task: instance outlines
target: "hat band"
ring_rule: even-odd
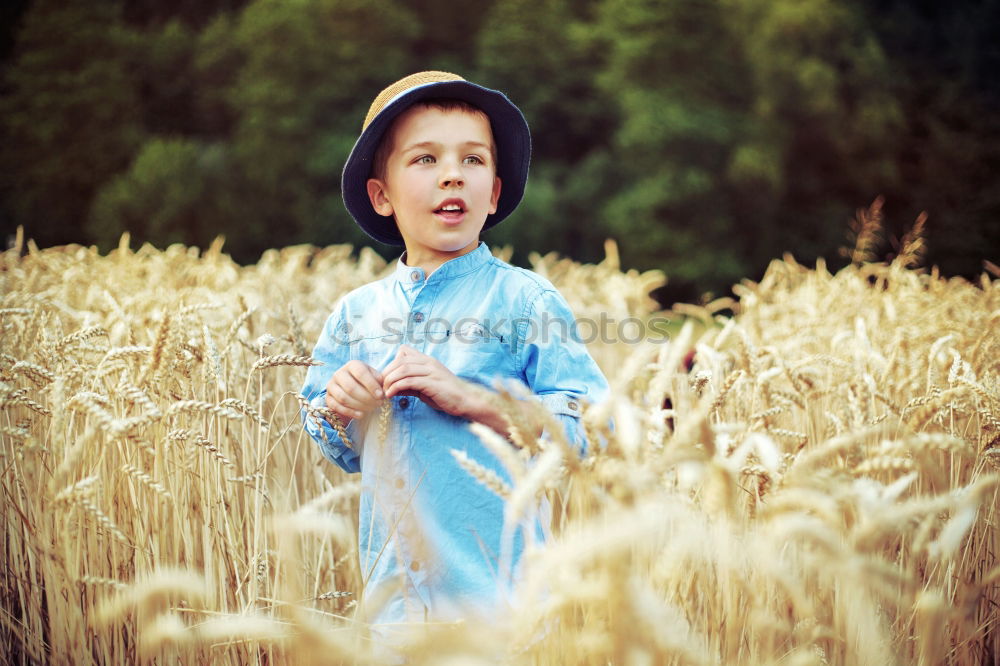
[[[408,95],[415,90],[419,90],[428,86],[435,86],[442,83],[452,83],[449,81],[429,81],[426,83],[422,83],[397,93],[396,96],[391,99],[383,105],[381,109],[379,109],[379,113],[383,112],[387,106],[392,106],[392,103],[404,95]]]

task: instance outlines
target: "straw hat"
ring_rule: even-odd
[[[463,100],[482,110],[490,120],[497,151],[497,174],[502,180],[502,189],[496,212],[487,216],[484,229],[492,227],[512,213],[522,198],[527,178],[531,150],[529,129],[523,114],[503,93],[474,84],[455,74],[436,71],[426,71],[410,75],[388,86],[374,100],[365,119],[362,131],[349,156],[342,175],[342,194],[346,208],[365,232],[376,240],[392,245],[405,245],[392,217],[382,216],[374,210],[368,197],[366,185],[371,173],[375,152],[384,134],[396,117],[419,100],[433,98],[447,98]]]

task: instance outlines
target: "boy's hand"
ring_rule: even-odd
[[[403,344],[395,358],[385,369],[382,385],[388,398],[398,395],[416,396],[433,408],[457,416],[468,417],[471,387],[469,383],[460,379],[437,360]]]
[[[337,413],[345,423],[350,420],[362,418],[376,407],[385,396],[382,386],[384,377],[372,367],[358,360],[350,360],[334,373],[326,387],[326,407]]]
[[[433,408],[453,415],[486,425],[505,437],[509,436],[508,422],[505,416],[490,397],[490,391],[476,384],[460,379],[438,361],[407,346],[403,345],[396,357],[384,370],[383,387],[388,398],[398,395],[416,396]],[[536,438],[541,432],[540,426],[535,430]]]

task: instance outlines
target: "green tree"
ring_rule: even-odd
[[[603,207],[603,226],[620,240],[624,259],[630,264],[664,267],[672,280],[703,284],[713,281],[728,282],[739,276],[746,267],[731,236],[737,225],[723,192],[723,178],[734,146],[745,133],[743,118],[751,99],[748,67],[740,49],[735,22],[729,20],[727,7],[718,3],[607,0],[600,6],[599,25],[609,52],[607,68],[599,74],[598,82],[617,103],[623,120],[614,135],[613,164],[621,170],[623,186]]]
[[[593,211],[612,190],[615,182],[606,157],[617,116],[608,96],[594,85],[594,74],[604,66],[603,53],[590,27],[592,3],[568,3],[557,0],[498,0],[486,17],[478,39],[476,79],[504,91],[524,112],[532,133],[533,155],[529,184],[523,204],[509,222],[488,233],[491,243],[512,244],[522,260],[529,251],[558,251],[583,259],[595,260],[603,257],[603,232],[593,224]]]
[[[283,233],[276,243],[303,242],[326,243],[368,241],[343,208],[339,191],[339,177],[349,151],[359,132],[370,99],[405,69],[406,55],[415,32],[413,17],[393,0],[313,0],[288,4],[280,0],[257,0],[241,12],[232,39],[244,58],[240,70],[226,92],[227,103],[237,113],[230,146],[235,166],[246,180],[254,198],[254,209],[262,224]]]
[[[671,276],[672,297],[688,299],[758,273],[769,259],[788,249],[805,260],[835,252],[852,212],[883,193],[890,232],[898,236],[922,209],[928,211],[929,259],[949,273],[973,274],[1000,249],[1000,79],[993,74],[1000,62],[1000,4],[991,0],[954,4],[891,0],[580,0],[475,0],[460,12],[443,0],[404,3],[399,0],[207,0],[200,2],[14,0],[0,40],[0,86],[0,224],[22,223],[42,245],[99,239],[107,248],[127,228],[138,241],[204,243],[221,232],[238,260],[254,261],[263,248],[297,242],[371,244],[341,206],[338,177],[371,99],[386,84],[415,69],[447,69],[508,93],[527,115],[535,144],[531,177],[523,204],[510,221],[487,233],[491,244],[514,244],[519,262],[532,250],[557,250],[582,260],[600,259],[604,237],[618,238],[625,265],[663,268]]]
[[[179,135],[204,136],[206,132],[198,112],[197,97],[200,92],[200,83],[194,73],[193,59],[196,52],[197,33],[176,18],[159,27],[154,26],[143,30],[132,63],[143,109],[143,127],[152,135]]]
[[[126,174],[109,183],[94,206],[90,229],[106,243],[112,242],[120,229],[138,228],[158,242],[173,240],[197,244],[220,233],[228,236],[227,247],[237,258],[253,261],[268,246],[301,243],[370,242],[344,211],[339,192],[339,175],[372,97],[405,67],[405,57],[415,30],[411,16],[391,0],[317,0],[289,3],[278,0],[257,0],[232,17],[224,15],[204,28],[194,57],[171,57],[186,52],[169,48],[186,37],[183,28],[167,26],[149,64],[179,62],[170,78],[178,80],[177,72],[193,69],[201,93],[190,105],[204,114],[205,140],[152,139]]]
[[[232,177],[230,158],[223,144],[210,144],[191,139],[154,139],[147,142],[128,171],[117,176],[102,188],[92,207],[90,227],[95,236],[109,241],[128,231],[135,240],[152,240],[158,245],[181,243],[205,247],[219,234],[228,234],[226,249],[234,255],[252,256],[270,241],[265,231],[246,206],[239,180]],[[237,216],[244,222],[238,227],[225,222]]]
[[[793,250],[806,258],[830,253],[844,237],[844,222],[852,211],[901,183],[894,156],[899,144],[904,114],[890,86],[892,68],[865,16],[850,5],[829,0],[754,0],[743,5],[751,29],[745,32],[744,48],[753,76],[753,101],[751,116],[755,135],[770,137],[770,145],[777,149],[783,176],[770,198],[770,211],[752,239],[760,239],[750,256],[755,269],[780,252]],[[758,183],[734,178],[731,184],[738,201],[751,196]]]
[[[615,162],[626,175],[626,185],[605,205],[603,223],[610,233],[620,236],[626,263],[664,268],[673,279],[699,289],[722,288],[745,275],[755,274],[771,256],[795,249],[809,256],[832,250],[840,240],[848,212],[869,200],[897,179],[890,156],[882,152],[897,131],[899,111],[891,95],[883,90],[887,65],[875,39],[857,12],[826,0],[750,0],[719,3],[605,0],[600,7],[599,24],[609,49],[608,67],[598,77],[603,88],[617,100],[623,119],[615,135]]]
[[[15,59],[5,76],[6,93],[0,100],[3,139],[0,154],[3,196],[15,222],[24,225],[29,235],[44,245],[66,241],[67,230],[80,230],[94,192],[105,181],[126,166],[143,139],[142,114],[136,87],[127,65],[136,45],[134,35],[121,25],[117,3],[67,2],[56,0],[37,0],[24,16],[15,49]]]
[[[221,13],[230,13],[240,10],[246,5],[248,0],[173,0],[167,3],[160,0],[124,0],[124,18],[131,25],[143,27],[155,26],[173,22],[181,22],[186,26],[196,29],[211,22]]]
[[[245,56],[242,48],[233,37],[239,17],[237,13],[224,12],[219,14],[198,34],[192,57],[192,70],[190,77],[196,89],[194,100],[195,114],[206,135],[227,140],[231,137],[239,116],[239,109],[229,103],[228,94],[239,73]]]
[[[469,0],[462,5],[461,11],[457,11],[454,0],[422,0],[408,3],[407,8],[412,12],[418,29],[407,56],[406,69],[410,71],[439,70],[453,72],[467,78],[472,78],[471,66],[476,61],[477,47],[477,36],[483,33],[483,25],[487,20],[493,6],[497,0]]]
[[[888,85],[903,109],[903,135],[894,157],[901,177],[897,187],[886,190],[886,207],[896,235],[922,211],[928,212],[928,264],[939,265],[947,274],[978,274],[983,258],[995,261],[1000,254],[1000,79],[996,74],[1000,64],[1000,3],[990,0],[956,3],[905,2],[900,0],[861,0],[855,2],[872,26],[891,62],[892,76]]]

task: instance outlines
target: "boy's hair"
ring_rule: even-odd
[[[409,108],[432,108],[447,112],[454,111],[460,111],[479,116],[485,118],[490,126],[490,147],[491,159],[495,173],[497,162],[497,152],[496,143],[489,117],[483,110],[472,104],[463,100],[451,98],[430,98],[417,101]],[[398,116],[383,135],[374,153],[370,177],[385,180],[388,159],[394,146],[396,129],[398,122]]]

